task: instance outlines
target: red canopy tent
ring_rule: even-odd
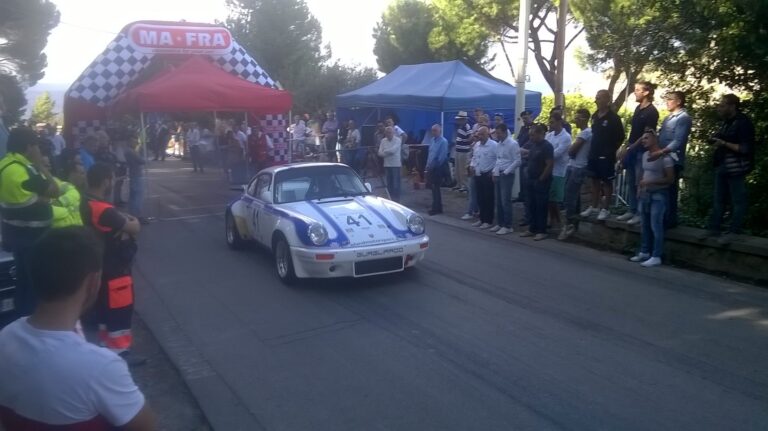
[[[292,96],[289,92],[270,88],[250,82],[223,70],[201,56],[192,56],[185,62],[122,94],[110,104],[109,109],[116,113],[135,112],[211,111],[235,111],[246,112],[252,115],[259,115],[290,111],[292,103]]]

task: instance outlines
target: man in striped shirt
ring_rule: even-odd
[[[472,147],[472,129],[468,122],[468,115],[466,111],[460,111],[456,117],[455,163],[456,179],[457,183],[453,190],[467,191],[467,175],[466,175],[470,152]]]

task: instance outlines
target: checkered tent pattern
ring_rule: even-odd
[[[65,96],[88,102],[103,108],[127,89],[129,85],[152,60],[153,54],[139,52],[131,44],[127,36],[120,33],[86,69],[71,86]],[[226,71],[247,81],[271,88],[279,88],[279,86],[237,42],[233,40],[231,49],[227,54],[210,56],[212,62]],[[270,135],[275,145],[274,156],[276,162],[280,163],[288,160],[288,149],[287,120],[285,115],[267,115],[260,118],[260,123],[269,130],[283,130],[282,132],[272,131]],[[77,118],[72,127],[72,133],[75,137],[82,136],[103,129],[102,121]]]

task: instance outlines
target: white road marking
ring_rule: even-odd
[[[157,221],[173,221],[186,220],[203,218],[208,217],[221,217],[224,215],[223,210],[222,212],[203,214],[176,217],[164,218],[158,218]]]

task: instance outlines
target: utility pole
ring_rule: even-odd
[[[526,71],[528,56],[529,24],[530,20],[531,0],[520,0],[519,19],[518,30],[519,28],[518,41],[518,54],[516,72],[516,94],[515,117],[516,118],[515,137],[517,137],[522,126],[522,121],[519,116],[525,109],[525,95]]]
[[[554,95],[555,101],[555,105],[565,107],[564,84],[565,58],[566,23],[569,7],[568,0],[560,0],[557,18],[557,36],[555,39],[556,63],[556,71]]]

